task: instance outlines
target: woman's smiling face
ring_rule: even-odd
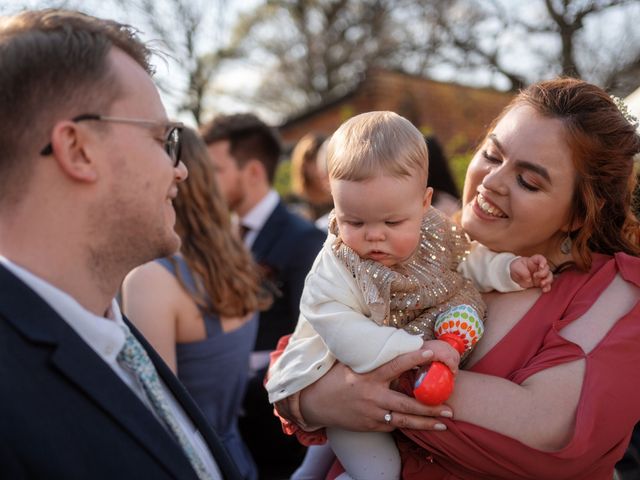
[[[544,117],[529,105],[519,105],[514,107],[501,119],[476,153],[467,170],[463,196],[462,225],[471,238],[498,252],[512,252],[518,255],[528,256],[538,253],[544,255],[553,262],[559,255],[559,245],[567,234],[576,174],[562,122],[557,119]]]

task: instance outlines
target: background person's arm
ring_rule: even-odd
[[[165,268],[155,262],[150,262],[134,269],[126,277],[122,288],[123,312],[129,319],[142,333],[175,374],[177,369],[176,360],[176,343],[177,315],[176,306],[183,292],[176,280]]]

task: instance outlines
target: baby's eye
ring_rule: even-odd
[[[363,222],[359,221],[345,221],[344,223],[348,224],[349,225],[354,227],[358,227],[362,226]]]
[[[386,225],[391,226],[396,226],[401,224],[402,222],[402,220],[398,220],[394,221],[385,221]]]

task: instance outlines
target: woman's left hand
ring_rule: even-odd
[[[345,365],[337,363],[320,379],[302,391],[300,397],[300,411],[307,425],[329,426],[355,431],[391,431],[397,428],[405,428],[421,430],[442,430],[446,428],[436,417],[452,417],[453,413],[450,407],[443,405],[431,407],[422,404],[415,399],[402,393],[391,390],[388,385],[404,372],[435,360],[444,360],[449,363],[449,359],[441,359],[430,349],[422,349],[399,356],[387,363],[368,373],[358,374]]]

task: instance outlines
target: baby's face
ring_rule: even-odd
[[[430,205],[432,189],[426,188],[418,177],[405,177],[399,178],[382,175],[362,182],[330,179],[330,184],[334,201],[336,217],[341,239],[362,258],[376,261],[388,267],[392,267],[403,262],[409,258],[418,246],[422,219]]]

